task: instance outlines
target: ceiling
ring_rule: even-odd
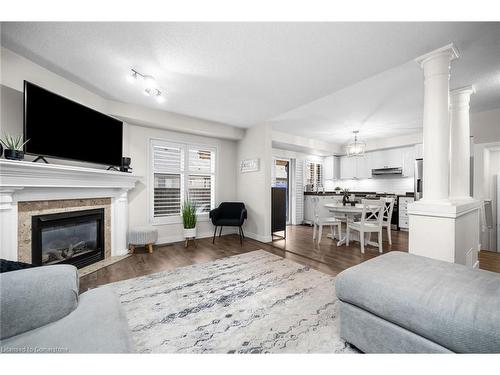
[[[2,45],[71,80],[109,99],[151,107],[242,127],[269,121],[276,130],[331,142],[345,142],[350,136],[350,131],[359,128],[364,139],[415,133],[421,126],[423,82],[421,70],[412,59],[454,41],[462,56],[452,64],[451,87],[475,84],[477,89],[471,107],[474,112],[500,107],[500,23],[111,23],[3,22],[2,27]],[[159,104],[145,96],[125,79],[131,68],[155,77],[167,94],[166,103]]]

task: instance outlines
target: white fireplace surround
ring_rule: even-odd
[[[32,201],[99,198],[111,198],[111,256],[125,255],[127,251],[128,211],[128,190],[134,188],[135,184],[142,177],[129,173],[63,165],[45,164],[22,161],[2,160],[0,162],[0,258],[11,260],[18,260],[18,214],[17,203],[23,201]]]

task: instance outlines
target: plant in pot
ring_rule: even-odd
[[[344,206],[348,203],[349,203],[349,189],[343,189],[342,192],[343,197],[342,201]]]
[[[23,146],[29,141],[27,140],[23,142],[23,135],[18,136],[4,135],[3,139],[0,139],[1,144],[5,147],[5,158],[11,160],[24,160],[24,155]]]
[[[191,238],[196,238],[196,222],[197,224],[196,207],[189,199],[184,202],[182,209],[182,214],[184,230],[184,236],[186,240],[186,246],[187,244],[187,240]]]
[[[339,194],[342,190],[343,189],[339,186],[337,186],[337,188],[336,186],[334,190],[335,192],[335,193]]]

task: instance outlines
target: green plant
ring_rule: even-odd
[[[347,197],[349,196],[349,194],[350,190],[346,188],[344,189],[342,189],[342,194]]]
[[[337,186],[337,188],[336,186],[334,190],[336,191],[340,191],[343,189],[339,186]]]
[[[2,140],[1,138],[0,141],[8,150],[14,150],[21,151],[23,147],[29,140],[24,141],[23,143],[23,136],[21,135],[17,136],[13,136],[6,134],[5,134]]]
[[[182,208],[182,212],[183,224],[185,229],[191,229],[196,227],[197,218],[196,215],[196,207],[189,199],[184,202],[184,204]]]

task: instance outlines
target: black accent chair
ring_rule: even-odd
[[[242,227],[245,219],[247,219],[247,211],[245,207],[244,203],[238,202],[222,202],[219,207],[214,209],[210,211],[209,216],[212,222],[215,227],[213,239],[213,243],[215,243],[216,234],[218,225],[220,227],[219,236],[220,238],[223,226],[239,227],[240,244],[242,244],[242,240],[244,239],[244,235]]]

